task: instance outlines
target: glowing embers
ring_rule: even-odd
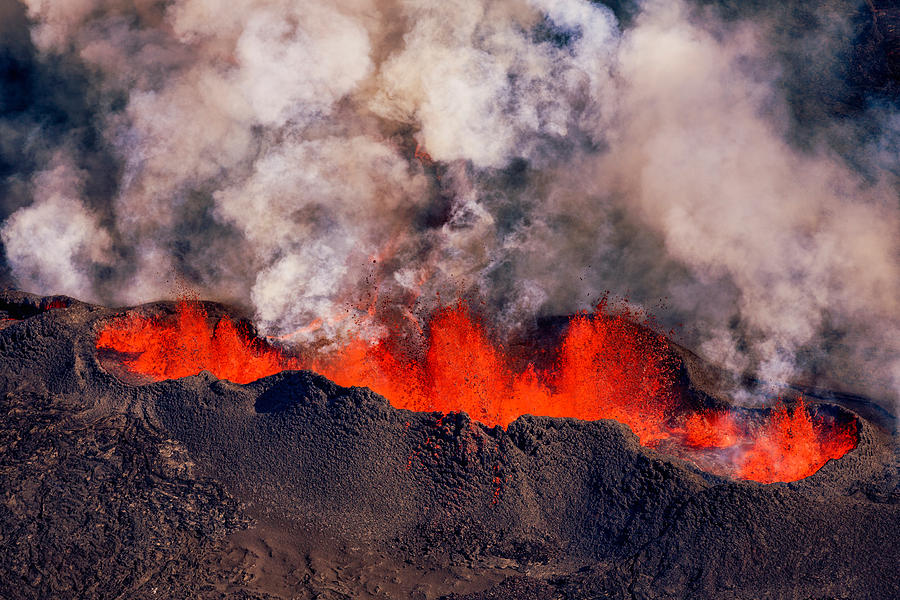
[[[243,384],[286,369],[311,369],[344,386],[366,386],[387,398],[394,407],[418,411],[467,412],[473,419],[490,426],[506,426],[522,414],[594,420],[613,419],[630,426],[643,445],[655,447],[687,459],[712,472],[765,482],[791,481],[811,475],[831,458],[839,458],[857,445],[856,422],[844,424],[811,412],[801,401],[793,411],[782,406],[770,411],[726,410],[696,413],[684,407],[674,385],[677,363],[662,336],[634,323],[635,315],[624,310],[612,315],[602,303],[594,314],[573,316],[545,368],[537,368],[530,361],[514,360],[506,349],[491,341],[484,326],[461,304],[436,311],[429,324],[426,336],[417,343],[398,335],[372,343],[352,339],[329,353],[311,352],[303,356],[290,356],[243,332],[226,317],[213,324],[199,305],[181,301],[175,318],[167,321],[131,315],[110,322],[100,334],[96,347],[121,353],[126,369],[159,380],[195,374],[205,369],[222,378]]]

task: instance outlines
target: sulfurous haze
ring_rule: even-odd
[[[0,210],[6,279],[32,292],[65,294],[110,304],[131,304],[192,293],[248,307],[262,332],[300,343],[352,333],[375,337],[385,330],[366,311],[373,301],[424,325],[433,306],[460,297],[476,300],[501,331],[515,331],[539,316],[587,310],[606,291],[648,308],[687,345],[714,362],[770,383],[800,381],[866,393],[887,404],[900,397],[900,122],[895,8],[880,2],[589,2],[578,0],[348,0],[122,1],[110,0],[1,0]],[[734,392],[748,403],[773,392],[765,387]]]

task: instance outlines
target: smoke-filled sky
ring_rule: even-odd
[[[898,109],[898,9],[886,2],[824,0],[820,2],[501,0],[185,0],[0,0],[0,236],[5,262],[0,271],[11,286],[110,304],[130,304],[172,297],[185,291],[247,307],[262,332],[299,341],[345,333],[366,320],[339,318],[373,298],[424,323],[431,307],[459,296],[476,300],[500,330],[514,331],[539,316],[586,310],[606,291],[648,308],[667,326],[681,323],[677,337],[711,361],[772,381],[802,380],[859,391],[889,402],[900,396],[900,116]]]

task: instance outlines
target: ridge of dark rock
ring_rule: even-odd
[[[93,348],[97,327],[116,311],[77,302],[27,315],[20,305],[41,306],[41,300],[4,291],[0,303],[24,317],[0,329],[0,543],[0,598],[315,598],[361,597],[458,598],[892,598],[900,585],[900,473],[895,440],[861,416],[859,447],[810,477],[794,483],[767,485],[712,476],[688,463],[641,446],[624,424],[522,416],[505,430],[476,424],[465,414],[416,413],[397,409],[366,388],[343,388],[309,371],[286,371],[243,386],[220,380],[208,373],[138,386],[128,385],[103,369]]]

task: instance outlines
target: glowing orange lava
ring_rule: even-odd
[[[97,341],[97,349],[110,349],[128,355],[123,362],[130,371],[149,376],[157,380],[172,379],[196,374],[205,369],[220,378],[239,383],[248,383],[286,369],[300,368],[299,363],[286,357],[279,351],[239,333],[231,319],[222,319],[213,327],[209,326],[206,313],[199,304],[183,301],[178,303],[176,321],[170,322],[131,315],[108,324],[101,332]]]
[[[729,412],[716,412],[714,413],[697,413],[689,415],[685,422],[685,442],[691,446],[703,448],[725,448],[733,446],[741,439],[742,433],[734,417]]]
[[[612,418],[629,426],[644,445],[655,445],[665,438],[691,450],[736,450],[728,453],[733,464],[728,472],[742,478],[765,482],[792,481],[812,474],[831,458],[838,458],[856,446],[856,431],[815,423],[802,402],[791,414],[782,406],[761,426],[751,427],[730,411],[684,415],[673,388],[676,363],[663,337],[633,322],[635,315],[624,310],[612,315],[603,302],[594,314],[573,316],[557,349],[551,368],[537,369],[532,363],[517,369],[505,348],[492,342],[483,324],[462,304],[441,309],[432,316],[422,348],[401,347],[391,337],[372,344],[357,338],[326,354],[312,353],[307,357],[291,356],[240,331],[228,317],[212,325],[201,305],[184,301],[177,305],[176,318],[168,321],[132,315],[110,321],[98,336],[97,348],[120,352],[126,369],[160,380],[193,375],[205,369],[222,379],[245,383],[288,369],[311,369],[344,386],[366,386],[388,399],[394,407],[417,411],[464,412],[485,425],[505,427],[522,414],[595,420]]]
[[[835,430],[829,430],[813,422],[805,403],[801,400],[791,413],[783,406],[777,407],[756,437],[751,448],[745,452],[739,460],[740,464],[739,477],[767,483],[798,480],[817,471],[830,459],[840,458],[856,445],[855,439],[857,435],[855,422]]]
[[[522,414],[577,418],[585,420],[616,419],[629,425],[645,444],[668,435],[661,426],[670,403],[669,396],[674,366],[661,338],[634,325],[624,316],[611,316],[601,313],[573,317],[554,368],[541,373],[530,365],[520,372],[515,370],[503,348],[492,343],[482,325],[461,304],[438,311],[430,321],[427,348],[423,358],[408,358],[401,352],[392,351],[386,341],[371,346],[357,340],[329,356],[314,361],[309,367],[343,386],[357,385],[366,386],[389,399],[395,407],[421,411],[465,411],[475,420],[490,426],[506,426]]]

